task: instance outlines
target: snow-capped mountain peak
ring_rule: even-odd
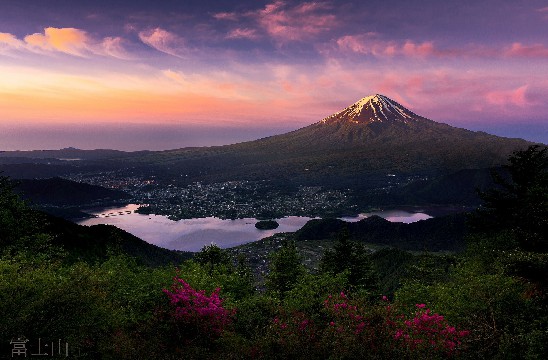
[[[363,123],[367,124],[375,122],[400,122],[407,123],[415,121],[422,118],[401,105],[385,96],[379,94],[375,94],[363,98],[346,108],[324,119],[320,122],[327,123],[334,121],[345,121],[355,123]]]

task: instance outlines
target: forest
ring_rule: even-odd
[[[466,217],[468,232],[464,249],[452,252],[413,252],[391,247],[371,251],[365,245],[368,239],[355,240],[344,227],[340,230],[332,246],[325,251],[316,270],[307,268],[294,240],[289,239],[269,258],[269,272],[257,280],[244,255],[235,257],[214,245],[206,246],[192,257],[158,254],[162,261],[144,261],[141,256],[129,253],[121,236],[97,232],[95,236],[112,236],[102,247],[93,247],[92,241],[77,247],[58,231],[61,225],[51,227],[51,218],[27,205],[13,190],[13,183],[7,176],[0,179],[0,358],[49,354],[55,358],[92,359],[484,359],[542,359],[548,352],[548,148],[535,145],[512,154],[502,172],[492,172],[494,187],[480,193],[482,205]]]

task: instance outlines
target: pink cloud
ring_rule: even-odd
[[[390,40],[386,41],[379,38],[378,34],[374,33],[366,33],[368,34],[350,35],[343,36],[336,40],[336,49],[346,52],[367,55],[371,55],[377,57],[390,57],[399,56],[420,58],[435,57],[439,58],[462,57],[475,57],[479,58],[508,57],[545,58],[548,56],[548,47],[542,44],[525,45],[520,43],[514,43],[510,46],[503,48],[469,46],[464,48],[456,49],[441,49],[435,46],[432,41],[416,42],[409,40],[402,44]]]
[[[331,30],[337,23],[335,15],[327,13],[331,8],[327,3],[321,2],[307,2],[293,6],[294,4],[279,0],[272,3],[268,4],[262,9],[255,11],[250,11],[243,13],[218,13],[213,15],[214,19],[222,20],[237,21],[243,19],[250,19],[258,27],[252,34],[251,27],[246,27],[246,33],[242,33],[243,28],[238,28],[231,31],[233,38],[239,37],[241,38],[256,39],[260,31],[264,32],[279,42],[296,41],[300,41],[310,39],[319,34]]]
[[[532,58],[548,58],[548,47],[542,44],[524,45],[518,42],[514,43],[508,48],[503,52],[507,56],[523,57]]]
[[[244,39],[255,40],[259,38],[260,38],[260,36],[257,31],[257,30],[249,28],[238,28],[231,30],[226,36],[226,38],[231,39]]]
[[[540,8],[536,10],[537,12],[541,13],[541,16],[546,20],[548,20],[548,6],[545,7],[541,8]]]
[[[237,13],[229,12],[221,12],[223,13],[219,13],[213,14],[213,17],[218,20],[223,20],[236,21],[239,19],[239,15]]]
[[[438,52],[434,48],[433,42],[424,42],[420,44],[417,44],[411,41],[407,41],[402,47],[401,51],[405,56],[416,57],[425,57],[434,55]]]
[[[377,48],[378,43],[376,39],[375,40],[376,34],[374,33],[366,33],[368,34],[356,35],[347,35],[340,38],[336,40],[339,49],[352,52],[363,54],[371,54],[375,53],[375,48]]]
[[[505,106],[512,105],[516,106],[523,107],[531,105],[527,98],[526,92],[528,87],[529,86],[525,85],[513,90],[507,90],[493,91],[486,94],[486,98],[489,103],[496,105]]]
[[[379,39],[378,34],[374,33],[356,35],[346,35],[336,40],[337,46],[340,50],[379,57],[392,57],[396,56],[417,57],[444,56],[450,54],[450,52],[440,50],[434,47],[433,42],[427,42],[417,43],[409,40],[402,44],[392,41],[387,41]]]
[[[323,13],[329,7],[324,3],[307,2],[294,7],[288,6],[284,1],[277,1],[268,5],[256,14],[257,21],[265,30],[269,35],[280,41],[298,41],[308,39],[323,32],[330,30],[336,23],[336,15]]]
[[[123,44],[126,41],[120,37],[105,37],[101,42],[97,43],[94,47],[95,48],[94,52],[103,55],[125,60],[128,60],[133,58],[126,50]]]
[[[159,51],[178,57],[182,57],[185,51],[185,43],[184,39],[175,34],[159,28],[139,32],[139,37],[142,42],[151,47]]]

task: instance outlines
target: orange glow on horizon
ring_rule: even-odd
[[[0,69],[5,76],[0,79],[0,122],[11,123],[18,121],[39,124],[49,123],[53,124],[68,123],[78,121],[90,121],[101,123],[126,121],[136,123],[179,123],[191,124],[207,123],[213,125],[236,125],[250,121],[254,114],[260,114],[261,101],[250,101],[240,96],[221,96],[225,93],[231,94],[236,85],[225,82],[217,83],[178,83],[169,78],[146,77],[134,77],[114,75],[105,75],[99,78],[50,73],[44,71],[24,69]],[[208,93],[208,88],[217,88],[216,93]]]

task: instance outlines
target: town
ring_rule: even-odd
[[[253,181],[247,180],[231,181],[207,184],[199,182],[195,182],[185,186],[161,183],[153,177],[147,178],[124,175],[113,171],[90,174],[78,174],[69,176],[70,180],[91,184],[124,191],[132,196],[132,202],[143,205],[136,211],[143,214],[154,214],[167,216],[172,220],[208,217],[217,217],[223,219],[247,218],[266,219],[278,218],[291,215],[296,216],[339,216],[352,214],[351,210],[357,206],[351,203],[350,190],[337,190],[327,189],[320,186],[299,186],[294,189],[289,189],[273,185],[269,180]]]

